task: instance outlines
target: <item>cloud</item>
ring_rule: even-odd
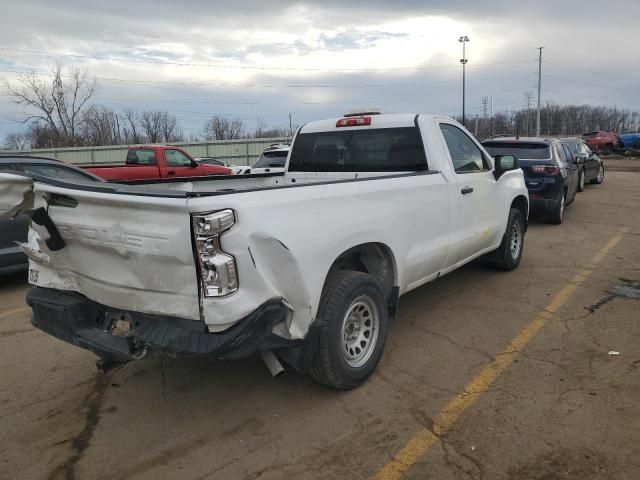
[[[254,0],[219,1],[129,0],[67,0],[63,2],[26,0],[4,4],[0,44],[0,69],[11,78],[10,72],[31,69],[44,72],[57,57],[46,52],[82,55],[60,59],[86,68],[102,79],[97,101],[114,108],[161,109],[175,112],[185,129],[199,130],[206,116],[218,112],[242,117],[249,123],[268,118],[267,124],[288,125],[288,112],[293,112],[296,123],[338,114],[354,105],[377,105],[388,111],[429,111],[455,115],[460,109],[460,47],[456,40],[460,34],[470,35],[467,101],[469,113],[478,113],[482,95],[493,95],[495,109],[520,109],[524,92],[536,90],[536,46],[545,45],[543,99],[561,103],[588,102],[640,109],[637,93],[640,82],[640,65],[623,45],[634,45],[640,6],[638,0],[612,0],[604,7],[593,1],[562,1],[540,0],[536,2],[449,0],[370,0],[366,3],[326,0],[322,3]],[[0,137],[17,126],[9,121],[19,117],[22,110],[0,95]]]

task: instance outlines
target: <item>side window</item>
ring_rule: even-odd
[[[573,155],[568,145],[564,144],[562,144],[563,149],[564,148],[567,161],[573,161]]]
[[[557,145],[555,146],[554,147],[554,151],[556,155],[557,160],[559,161],[561,165],[567,164],[567,160],[565,152],[561,145]]]
[[[476,144],[469,138],[469,136],[460,129],[452,125],[442,123],[440,128],[445,139],[453,164],[456,173],[464,173],[488,170],[488,166],[483,154]]]
[[[156,163],[155,154],[153,150],[135,149],[137,150],[130,150],[127,155],[126,162],[127,164],[142,165],[155,165]]]
[[[22,168],[24,172],[51,178],[65,180],[82,180],[86,181],[91,178],[79,172],[66,168],[49,165],[24,165]]]
[[[167,164],[168,166],[177,167],[182,167],[191,166],[192,163],[191,159],[181,152],[177,150],[166,150],[165,153]]]

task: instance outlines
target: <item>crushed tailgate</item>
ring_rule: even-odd
[[[45,207],[65,243],[63,248],[53,251],[46,246],[47,231],[33,224],[34,233],[25,249],[31,260],[30,270],[38,272],[32,278],[36,278],[38,286],[76,291],[95,301],[113,308],[192,319],[200,319],[198,283],[191,241],[190,215],[186,207],[186,199],[136,195],[68,188],[34,182],[35,207]]]

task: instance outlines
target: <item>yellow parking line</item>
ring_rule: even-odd
[[[503,351],[473,379],[466,385],[462,392],[453,397],[437,416],[434,422],[432,430],[424,429],[417,432],[402,448],[399,452],[374,475],[374,480],[388,480],[397,479],[424,455],[437,440],[437,436],[444,434],[458,421],[463,412],[477,400],[512,362],[536,334],[567,301],[574,292],[603,260],[610,251],[616,246],[628,229],[622,227],[590,261],[586,268],[579,271],[567,285],[558,292],[546,306],[544,310],[538,315],[522,330],[517,334]]]

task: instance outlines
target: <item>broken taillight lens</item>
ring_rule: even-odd
[[[220,243],[220,235],[231,228],[235,222],[235,213],[228,209],[207,214],[197,214],[192,216],[192,226],[203,295],[207,297],[219,297],[234,293],[238,288],[238,278],[235,258],[222,250]]]

